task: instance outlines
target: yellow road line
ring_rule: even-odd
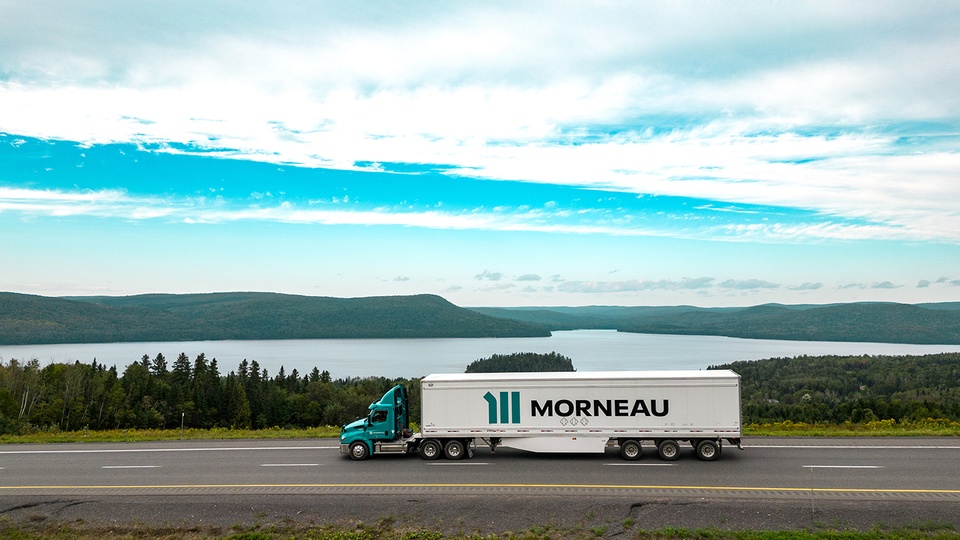
[[[304,484],[181,484],[159,485],[46,485],[0,486],[0,491],[33,490],[51,489],[56,490],[124,490],[147,489],[163,490],[178,489],[274,488],[520,488],[528,488],[591,489],[617,491],[636,490],[691,490],[733,492],[749,492],[772,491],[777,492],[834,493],[941,494],[960,494],[960,489],[915,489],[835,488],[775,487],[729,486],[672,486],[638,485],[545,484],[475,483],[308,483]]]

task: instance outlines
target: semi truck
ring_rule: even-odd
[[[343,426],[340,436],[340,452],[358,461],[380,454],[419,454],[424,460],[471,458],[477,446],[484,445],[494,452],[500,447],[547,453],[602,453],[614,446],[624,460],[639,460],[645,448],[654,449],[661,460],[673,461],[681,457],[681,443],[690,443],[699,459],[712,462],[720,457],[724,442],[742,448],[740,376],[731,370],[709,370],[701,371],[659,371],[439,374],[428,375],[421,380],[421,416],[418,431],[411,430],[407,389],[399,384],[369,406],[369,416]]]

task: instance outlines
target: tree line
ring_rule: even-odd
[[[177,428],[183,425],[193,428],[229,428],[306,427],[343,424],[366,415],[368,406],[396,384],[405,384],[411,393],[411,411],[419,418],[419,383],[411,379],[389,379],[382,377],[331,379],[329,372],[315,368],[302,376],[295,368],[288,375],[282,367],[273,377],[254,360],[243,360],[235,371],[221,375],[217,360],[199,354],[193,361],[182,352],[171,364],[161,353],[151,359],[147,354],[120,373],[116,367],[96,363],[55,363],[41,367],[37,360],[0,362],[0,434],[15,434],[27,429],[58,429],[63,431],[117,429]]]
[[[315,367],[307,374],[281,368],[273,377],[254,360],[243,360],[236,369],[222,375],[217,361],[201,354],[192,360],[182,353],[171,363],[161,354],[152,358],[146,355],[122,371],[97,363],[58,363],[41,366],[37,360],[0,362],[0,434],[13,434],[32,429],[58,429],[63,431],[144,428],[176,428],[182,424],[192,428],[228,428],[309,427],[344,424],[367,414],[369,405],[397,383],[407,386],[412,419],[420,419],[420,380],[377,377],[336,379]],[[920,356],[807,356],[738,362],[709,368],[732,369],[740,374],[744,423],[798,422],[809,423],[864,423],[879,420],[917,421],[935,417],[960,422],[960,352]],[[475,370],[491,371],[507,369],[523,371],[573,370],[570,359],[558,354],[515,353],[479,360],[471,364]]]
[[[489,358],[479,359],[469,364],[466,368],[465,373],[491,373],[514,372],[547,372],[551,371],[564,372],[571,372],[575,370],[571,359],[555,352],[545,354],[539,353],[515,353],[508,355],[495,354]]]
[[[917,356],[806,356],[737,362],[714,367],[734,370],[741,375],[743,418],[745,423],[765,423],[787,421],[809,423],[863,423],[879,420],[916,421],[932,418],[960,421],[960,352]]]
[[[122,297],[81,297],[59,298],[0,292],[0,344],[53,343],[95,343],[232,339],[243,340],[288,339],[365,338],[515,337],[550,336],[547,327],[484,315],[455,305],[438,296],[425,294],[409,296],[353,298],[313,297],[272,293],[220,293],[173,295],[163,294]]]

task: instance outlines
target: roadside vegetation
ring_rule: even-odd
[[[22,433],[0,435],[0,444],[103,442],[128,442],[198,440],[283,439],[336,438],[340,431],[340,426],[320,426],[302,429],[273,427],[259,430],[222,428],[196,429],[133,429],[63,431],[39,429],[26,429]],[[809,424],[786,421],[769,424],[745,424],[744,437],[785,436],[835,437],[917,437],[960,436],[960,423],[942,419],[928,419],[918,422],[902,422],[881,421],[862,424]]]
[[[744,423],[757,425],[782,423],[842,425],[852,424],[868,426],[874,429],[908,426],[927,428],[960,421],[960,353],[946,353],[918,356],[806,356],[735,362],[714,367],[733,370],[741,375]]]

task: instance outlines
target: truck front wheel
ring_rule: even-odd
[[[464,456],[465,448],[462,442],[454,439],[447,442],[444,449],[444,453],[447,459],[454,460],[459,460]]]
[[[441,444],[436,440],[431,439],[425,441],[420,444],[419,451],[422,458],[426,460],[435,460],[440,457],[442,450]]]
[[[359,461],[367,459],[369,456],[369,451],[366,445],[362,442],[355,442],[349,447],[350,452],[350,456],[352,460]]]

